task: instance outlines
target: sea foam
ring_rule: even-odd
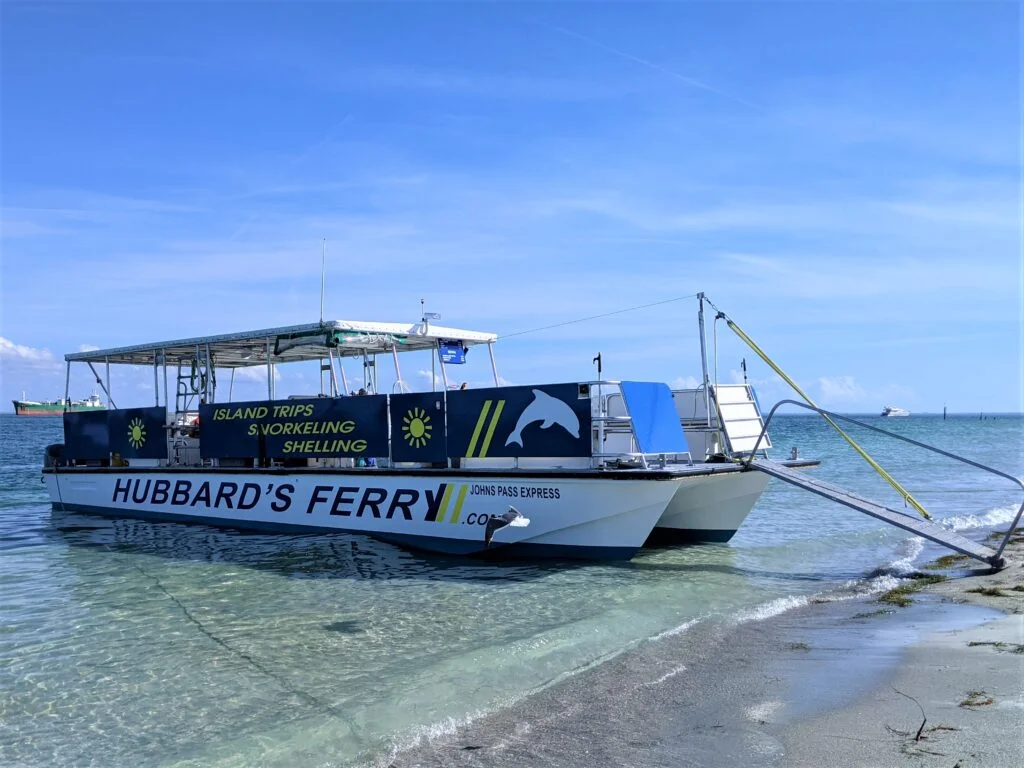
[[[1008,505],[993,509],[981,514],[973,514],[957,515],[944,518],[938,521],[946,527],[957,531],[983,527],[995,526],[1012,522],[1019,510],[1019,506]]]

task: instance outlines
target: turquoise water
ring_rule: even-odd
[[[60,421],[0,417],[0,764],[26,766],[320,766],[386,763],[395,749],[496,708],[626,649],[703,621],[758,618],[806,602],[809,596],[850,594],[889,586],[895,577],[939,552],[857,513],[773,480],[751,517],[730,544],[648,552],[625,564],[485,564],[413,554],[356,536],[264,536],[182,525],[106,520],[51,511],[39,473],[43,447],[60,439]],[[882,437],[858,432],[857,439],[937,517],[974,536],[1011,519],[1020,500],[1011,484]],[[914,417],[868,421],[1022,476],[1024,471],[1024,420],[1018,417]],[[894,505],[895,493],[828,428],[813,417],[780,417],[772,431],[778,457],[793,447],[824,462],[816,474]]]

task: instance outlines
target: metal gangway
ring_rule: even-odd
[[[775,413],[780,406],[788,404],[814,411],[828,419],[842,420],[913,445],[1010,480],[1024,491],[1024,485],[1019,478],[960,456],[855,419],[794,400],[782,400],[773,406],[766,419],[759,438],[748,458],[740,461],[746,469],[760,471],[803,489],[861,512],[970,557],[986,563],[996,569],[1005,567],[1003,552],[1024,514],[1024,500],[1001,543],[994,549],[973,541],[937,523],[895,510],[831,483],[813,477],[765,458],[756,458],[757,450]]]

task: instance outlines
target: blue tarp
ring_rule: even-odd
[[[635,382],[621,382],[620,386],[628,414],[631,418],[639,453],[686,453],[690,450],[674,404],[670,388],[665,383]]]

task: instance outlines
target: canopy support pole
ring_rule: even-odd
[[[443,359],[441,356],[441,349],[438,345],[437,352],[438,360],[443,381],[444,391],[447,391],[449,386],[448,381],[445,364]]]
[[[494,353],[494,346],[493,342],[488,342],[487,345],[493,376],[495,386],[500,386],[498,373]]]
[[[271,344],[271,339],[268,337],[266,341],[267,369],[267,374],[268,400],[273,400],[273,366],[271,360],[271,353],[272,349]]]
[[[204,399],[207,404],[214,403],[215,395],[214,372],[212,362],[212,357],[208,341],[205,345],[206,368],[205,391]]]
[[[166,349],[161,349],[161,355],[163,370],[164,398],[165,408],[169,409],[169,400],[168,377],[167,362]]]
[[[702,292],[697,294],[699,304],[698,319],[702,367],[706,414],[706,423],[707,427],[711,428],[710,400],[708,370],[707,356],[705,336],[704,307],[704,293]]]
[[[396,384],[399,393],[403,393],[403,383],[399,363],[397,345],[392,345],[392,354],[395,368],[396,378]]]
[[[103,390],[112,409],[116,409],[116,405],[113,400],[109,390],[100,377],[94,367],[91,361],[86,361],[95,378],[96,382]]]
[[[335,368],[335,359],[333,354],[333,350],[328,349],[328,358],[330,369],[330,375],[332,391],[332,396],[335,397],[339,396],[337,375]]]

